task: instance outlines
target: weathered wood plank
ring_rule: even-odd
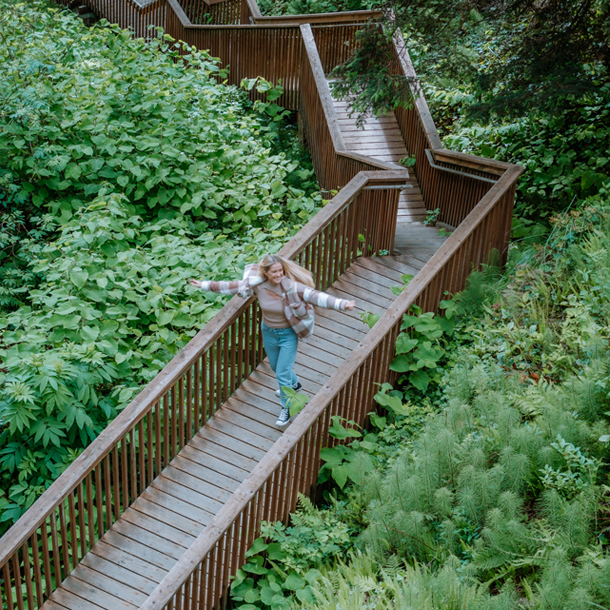
[[[162,477],[197,493],[199,505],[203,510],[212,514],[216,513],[222,502],[217,499],[218,495],[223,495],[220,490],[211,486],[204,486],[201,481],[193,477],[170,465],[162,472]]]
[[[363,268],[367,269],[375,273],[378,273],[386,278],[391,281],[400,282],[400,278],[401,272],[397,271],[393,268],[380,264],[378,260],[368,259],[361,259],[360,264]]]
[[[323,362],[331,364],[336,367],[340,366],[351,351],[349,348],[342,346],[338,346],[321,335],[316,336],[315,334],[308,339],[307,352],[319,359]]]
[[[173,557],[172,553],[176,553],[176,558],[182,555],[182,548],[188,548],[194,537],[177,529],[170,524],[164,523],[157,520],[134,509],[128,509],[122,516],[121,520],[116,523],[124,522],[146,532],[149,536],[143,536],[149,540],[158,539],[163,546],[158,548]]]
[[[196,537],[202,530],[202,524],[189,516],[186,516],[170,509],[160,504],[153,502],[152,499],[158,495],[161,495],[162,492],[149,489],[146,492],[146,497],[142,496],[135,501],[132,506],[135,510],[148,516],[171,524],[176,529],[182,532]]]
[[[193,443],[189,443],[181,453],[190,460],[196,461],[202,465],[226,476],[233,480],[241,482],[251,469],[243,469],[239,464],[223,460],[221,455],[209,446],[205,447],[198,446]]]
[[[281,434],[278,430],[257,421],[238,412],[227,409],[221,409],[215,416],[228,423],[239,427],[247,431],[254,433],[260,438],[264,439],[273,444]]]
[[[303,366],[296,366],[294,370],[306,390],[311,392],[315,392],[323,385],[324,381],[323,375]],[[269,366],[268,370],[259,369],[256,373],[256,377],[253,377],[256,381],[274,392],[279,388],[275,376]],[[317,380],[312,381],[312,377]]]
[[[213,426],[213,420],[210,420],[200,431],[191,442],[196,443],[202,442],[204,443],[209,441],[226,449],[231,452],[249,466],[252,461],[258,462],[265,452],[265,448],[255,446],[240,438],[234,436],[231,432],[225,431]]]
[[[126,610],[137,609],[136,605],[123,600],[87,582],[82,581],[74,575],[62,583],[62,588],[83,600],[86,600],[106,610]]]
[[[155,580],[148,577],[141,573],[135,572],[103,557],[94,553],[89,553],[83,560],[81,565],[85,566],[98,572],[104,574],[120,583],[127,585],[143,593],[148,594],[154,589],[160,580]],[[144,566],[140,565],[139,567],[142,571],[150,568],[150,563]]]
[[[102,540],[110,546],[123,551],[136,558],[146,558],[146,562],[155,566],[165,572],[175,565],[175,559],[162,552],[162,551],[136,540],[127,534],[135,534],[129,527],[123,527],[124,524],[116,525],[112,529],[107,532]]]
[[[110,606],[111,609],[121,607],[120,602],[125,602],[137,608],[146,600],[148,596],[140,590],[103,573],[89,567],[81,563],[72,573],[73,578],[80,580],[86,587],[92,587],[96,589],[95,596],[91,601],[100,600],[99,591],[119,599],[119,603],[112,599],[108,600],[116,606]],[[104,594],[103,599],[109,599]]]
[[[94,562],[98,560],[105,562],[103,565],[114,566],[119,570],[124,571],[127,577],[134,578],[136,583],[141,583],[142,590],[145,590],[146,583],[160,583],[167,571],[150,562],[142,557],[137,557],[128,553],[123,549],[117,548],[103,541],[99,541],[85,559],[85,560]],[[108,567],[107,573],[115,568]]]
[[[324,316],[318,315],[316,318],[316,327],[324,330],[319,332],[332,333],[331,337],[334,342],[336,336],[338,337],[343,341],[347,341],[348,345],[352,346],[353,343],[357,344],[365,335],[366,333],[365,329],[358,329],[351,326],[344,325],[340,322]]]
[[[54,592],[50,600],[49,608],[54,608],[53,604],[63,610],[100,610],[100,606],[87,601],[87,597],[81,597],[73,593],[73,592],[62,586]],[[42,607],[46,610],[48,602]]]
[[[202,487],[207,492],[208,488],[215,498],[220,499],[226,494],[228,496],[240,485],[238,481],[203,465],[191,458],[192,452],[185,453],[181,452],[172,462],[171,466],[196,477],[203,482]]]
[[[222,432],[232,437],[234,441],[240,441],[254,449],[265,453],[273,446],[273,441],[255,434],[250,430],[236,426],[219,417],[214,417],[205,425],[220,432]]]
[[[152,482],[148,489],[155,492],[159,492],[160,495],[154,495],[154,501],[166,507],[168,503],[177,511],[187,515],[203,525],[207,525],[214,514],[213,507],[206,508],[207,497],[197,491],[187,487],[176,481],[166,476],[163,473]]]
[[[389,307],[394,300],[394,295],[389,291],[377,291],[366,288],[363,284],[358,281],[360,279],[355,276],[347,277],[343,275],[337,283],[341,287],[345,286],[347,291],[348,289],[351,294],[356,294],[356,301],[365,299],[370,302],[372,302],[385,307]]]
[[[348,274],[360,279],[367,280],[372,286],[375,285],[379,286],[379,289],[385,289],[387,290],[396,285],[394,280],[392,280],[376,272],[372,271],[363,265],[360,265],[356,268],[352,268]],[[347,273],[343,276],[348,277]]]
[[[342,279],[350,283],[358,286],[370,292],[382,295],[394,301],[394,296],[390,288],[395,284],[388,284],[378,281],[379,276],[371,273],[364,269],[360,273],[356,270],[347,272],[342,275]]]
[[[250,394],[242,400],[234,399],[227,403],[227,409],[234,414],[246,417],[254,428],[262,429],[267,429],[270,436],[277,437],[278,430],[275,426],[275,422],[280,408],[279,400],[276,402],[267,401]]]

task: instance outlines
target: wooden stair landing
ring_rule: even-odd
[[[347,102],[337,100],[332,98],[340,129],[348,151],[369,156],[384,162],[396,164],[402,169],[399,161],[409,155],[394,112],[386,116],[377,118],[367,114],[360,128],[356,123],[356,114],[350,118]],[[400,194],[398,220],[405,223],[420,222],[426,219],[426,211],[418,184],[415,188],[403,190]]]
[[[274,425],[280,409],[275,378],[266,359],[183,449],[101,539],[43,606],[44,610],[133,610],[139,608],[158,584],[243,481],[283,432]],[[396,237],[404,244],[401,256],[358,259],[327,292],[333,295],[356,300],[357,308],[350,313],[318,308],[315,334],[306,345],[300,344],[295,369],[307,394],[314,395],[349,355],[369,331],[358,315],[364,311],[382,314],[396,298],[390,288],[401,284],[401,275],[407,273],[415,275],[429,257],[431,240],[427,239],[428,249],[420,252],[409,246],[409,227],[403,227],[403,234]],[[420,227],[435,234],[436,230]]]

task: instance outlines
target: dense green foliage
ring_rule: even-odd
[[[378,5],[378,0],[261,0],[257,2],[262,13],[266,15],[299,14],[326,13],[330,12],[364,10],[374,8]]]
[[[522,164],[527,171],[518,186],[516,213],[530,220],[542,221],[548,226],[549,217],[576,202],[577,208],[588,195],[598,194],[605,195],[610,192],[610,131],[609,127],[610,109],[610,83],[584,101],[566,101],[559,113],[533,112],[521,117],[485,125],[462,120],[450,125],[443,140],[447,148]],[[456,111],[454,100],[460,105],[464,104],[464,92],[449,91],[440,87],[430,88],[432,108],[447,113]]]
[[[465,580],[459,572],[459,563],[455,560],[437,571],[430,571],[417,566],[403,565],[393,557],[380,567],[379,559],[369,554],[350,554],[350,563],[340,562],[336,569],[324,570],[315,585],[313,602],[306,602],[300,607],[321,610],[434,610],[440,609],[463,610],[501,610],[514,607],[514,596],[507,592],[493,596],[482,586]]]
[[[344,566],[345,552],[335,555],[335,562],[311,562],[301,567],[300,575],[315,569],[322,573],[313,584],[315,600],[302,599],[298,607],[343,608],[466,608],[477,607],[562,609],[608,607],[610,566],[609,540],[610,354],[607,330],[610,326],[610,207],[593,201],[584,211],[559,215],[545,247],[513,249],[510,270],[502,276],[493,267],[472,276],[467,290],[451,303],[455,328],[451,336],[439,332],[429,347],[446,352],[444,378],[431,380],[425,393],[408,383],[398,389],[382,388],[376,399],[386,412],[372,415],[370,432],[342,434],[347,444],[322,453],[327,464],[320,479],[337,483],[321,513],[329,512],[352,532],[352,549],[358,553]],[[244,609],[284,607],[258,601]],[[417,328],[416,316],[406,316],[405,329]],[[419,316],[423,331],[430,319]],[[438,596],[448,595],[452,602],[440,602]]]
[[[252,105],[241,90],[218,83],[224,74],[208,53],[188,51],[189,64],[175,60],[179,49],[166,35],[147,43],[104,23],[87,30],[72,14],[37,1],[26,6],[2,2],[0,61],[0,356],[0,505],[2,528],[19,516],[129,401],[217,312],[226,299],[185,288],[188,277],[216,279],[241,275],[242,266],[279,247],[308,218],[319,201],[311,168],[293,144],[280,152],[295,131],[282,109],[272,102],[280,93],[268,82],[247,83],[268,92],[268,99]]]
[[[254,608],[259,607],[288,608],[296,600],[313,602],[314,598],[314,586],[320,575],[320,570],[309,567],[323,565],[350,546],[350,533],[347,526],[331,513],[318,511],[306,497],[300,496],[299,501],[300,511],[294,514],[290,526],[286,527],[280,523],[263,525],[262,531],[263,537],[256,539],[247,553],[247,561],[238,572],[231,586],[232,597],[237,602],[246,602],[242,606]]]
[[[480,97],[471,109],[483,114],[493,113],[499,115],[513,114],[519,116],[535,108],[545,107],[560,110],[566,98],[583,99],[598,89],[601,80],[607,77],[610,60],[608,37],[610,30],[610,4],[605,0],[550,0],[541,3],[535,0],[394,0],[392,4],[394,11],[386,13],[386,22],[390,29],[400,26],[412,45],[426,50],[428,60],[419,72],[427,81],[439,75],[473,83]]]

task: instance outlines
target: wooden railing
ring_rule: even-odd
[[[415,156],[415,164],[413,170],[418,180],[427,210],[440,209],[439,220],[455,228],[461,223],[507,169],[508,164],[448,150],[443,147],[438,133],[401,35],[398,31],[393,38],[393,59],[392,73],[401,74],[410,81],[413,100],[412,108],[408,109],[400,107],[395,110],[400,129],[410,155]],[[503,228],[504,242],[498,250],[505,256],[508,244],[510,224]]]
[[[235,390],[260,362],[263,356],[259,313],[255,299],[234,297],[213,319],[159,374],[53,484],[5,536],[0,549],[0,565],[5,583],[11,583],[3,593],[7,608],[38,608],[95,544]],[[283,255],[297,260],[315,275],[318,289],[326,289],[362,252],[371,253],[390,249],[394,236],[388,229],[390,217],[397,215],[398,190],[363,190],[368,184],[392,186],[409,178],[404,170],[364,176],[342,191],[281,250]]]
[[[414,303],[429,311],[435,311],[447,292],[454,293],[462,289],[471,270],[485,261],[491,250],[501,248],[504,239],[501,230],[512,211],[515,183],[522,170],[519,166],[510,166],[470,214],[378,321],[366,337],[313,398],[290,427],[275,444],[145,602],[140,610],[194,610],[200,608],[215,608],[227,593],[231,576],[244,563],[246,551],[259,534],[261,521],[285,520],[295,508],[298,493],[308,493],[315,482],[320,465],[320,448],[334,443],[328,432],[332,414],[362,423],[374,404],[373,397],[377,390],[377,384],[395,381],[395,375],[389,368],[403,316]],[[367,174],[362,172],[340,194],[350,196],[355,187],[363,184]]]
[[[167,8],[167,0],[124,0],[120,2],[113,0],[83,0],[83,5],[87,5],[98,17],[103,18],[114,24],[119,24],[124,28],[132,29],[135,37],[142,38],[147,38],[151,36],[151,26],[166,28]],[[69,6],[73,5],[73,0],[57,0],[58,4]]]
[[[506,253],[515,187],[521,168],[443,149],[424,99],[414,83],[415,102],[412,109],[395,111],[409,152],[417,157],[415,167],[428,210],[440,207],[442,220],[458,227],[347,360],[318,393],[148,599],[143,608],[212,608],[226,593],[231,575],[242,563],[246,549],[257,534],[261,520],[284,519],[294,508],[298,491],[308,493],[317,476],[320,446],[332,442],[328,435],[330,415],[337,414],[361,422],[373,405],[374,384],[395,379],[389,369],[402,316],[414,302],[428,311],[436,310],[445,293],[462,290],[470,270],[484,262],[492,248]],[[0,567],[3,606],[9,610],[39,608],[65,577],[259,363],[263,355],[259,329],[259,313],[255,302],[235,298],[205,327],[75,461],[0,541]],[[280,74],[287,86],[283,104],[299,109],[321,185],[344,189],[281,251],[312,270],[321,289],[328,287],[358,255],[392,249],[398,201],[397,189],[367,190],[369,186],[395,186],[409,179],[406,170],[390,171],[391,165],[345,151],[324,73],[340,60],[339,45],[321,29],[285,19],[271,25],[242,24],[261,17],[253,0],[247,0],[215,13],[234,20],[239,11],[241,25],[193,25],[186,13],[202,14],[195,0],[158,0],[143,8],[131,0],[90,0],[99,15],[133,28],[136,35],[145,35],[153,14],[171,35],[199,48],[209,48],[231,66],[233,82],[259,75],[274,81]],[[401,40],[396,38],[394,70],[413,77],[414,72]],[[340,24],[334,31],[353,32],[358,26]],[[320,54],[314,39],[326,45]]]
[[[303,45],[300,76],[300,117],[305,138],[311,153],[316,175],[321,188],[328,191],[342,187],[361,171],[376,170],[392,170],[401,167],[391,163],[386,163],[364,155],[348,152],[340,129],[323,64],[319,54],[315,36],[309,23],[300,26]],[[339,45],[333,40],[325,47],[326,63],[326,71],[330,71],[341,61],[342,53],[333,52]],[[322,42],[329,43],[329,38],[321,36]],[[394,219],[392,229],[396,228]],[[351,27],[352,33],[357,28]]]

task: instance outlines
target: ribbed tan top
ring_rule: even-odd
[[[282,290],[280,285],[273,286],[267,281],[253,288],[254,293],[257,295],[263,316],[263,320],[266,325],[271,328],[288,328],[290,324],[285,315],[282,297]]]

